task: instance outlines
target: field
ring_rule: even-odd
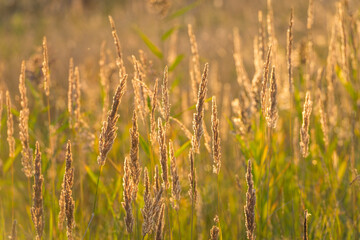
[[[0,239],[298,239],[360,239],[360,61],[360,2],[353,0],[330,1],[312,0],[306,1],[256,0],[252,1],[222,0],[174,1],[170,0],[98,1],[93,0],[49,1],[0,1]]]

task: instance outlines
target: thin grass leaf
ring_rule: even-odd
[[[180,28],[177,26],[171,28],[162,35],[161,40],[164,41],[170,37],[175,31],[176,30]]]
[[[170,66],[169,68],[169,72],[172,72],[179,64],[183,59],[184,58],[184,54],[179,54],[181,55],[178,55]]]
[[[159,48],[148,38],[146,34],[141,31],[138,27],[134,27],[134,29],[136,32],[144,42],[152,53],[160,59],[163,59],[163,54]]]
[[[177,157],[181,155],[181,153],[185,151],[190,145],[191,141],[190,140],[186,142],[175,152],[175,157]]]
[[[166,20],[171,20],[182,16],[199,5],[203,0],[199,0],[197,1],[196,1],[178,10],[172,14],[168,17],[167,16]]]

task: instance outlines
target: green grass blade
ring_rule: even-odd
[[[163,59],[163,54],[159,48],[152,42],[146,34],[141,31],[138,27],[134,27],[134,29],[136,32],[144,42],[152,53],[160,59]]]

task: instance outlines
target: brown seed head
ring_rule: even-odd
[[[156,195],[160,190],[161,186],[160,181],[159,170],[158,165],[155,165],[155,169],[154,178],[153,186],[154,194]]]
[[[66,161],[65,172],[63,182],[63,186],[65,205],[65,211],[67,226],[67,237],[69,240],[73,239],[73,229],[75,225],[74,217],[74,213],[75,203],[72,196],[72,191],[74,174],[74,170],[72,166],[72,159],[71,144],[70,139],[67,144],[66,153]]]
[[[308,218],[312,215],[308,213],[307,208],[304,212],[304,217],[303,232],[303,240],[307,240],[309,239],[308,236]]]
[[[152,106],[150,120],[151,130],[150,135],[150,139],[153,145],[156,141],[157,134],[156,131],[156,126],[155,113],[157,102],[158,84],[158,79],[156,79],[153,93],[152,100]]]
[[[72,126],[72,121],[73,121],[72,117],[73,113],[73,91],[74,73],[74,69],[73,58],[70,58],[69,63],[69,69],[68,86],[68,104],[69,122],[70,126]]]
[[[25,81],[25,61],[22,61],[21,69],[21,73],[19,79],[19,88],[21,99],[21,105],[22,109],[20,110],[19,123],[19,135],[22,145],[22,150],[21,152],[22,158],[21,160],[23,168],[22,170],[28,178],[33,176],[33,154],[32,150],[29,145],[28,123],[29,117],[28,101],[26,88]]]
[[[287,60],[288,76],[289,92],[292,93],[293,89],[293,78],[292,59],[293,40],[293,7],[291,10],[289,25],[287,32]]]
[[[170,139],[169,144],[169,154],[171,166],[171,172],[170,170],[172,181],[171,198],[171,202],[174,209],[178,211],[179,207],[178,203],[180,199],[181,187],[177,169],[175,155],[173,144],[173,143]]]
[[[268,105],[266,113],[266,118],[268,127],[273,128],[277,127],[276,126],[277,121],[278,117],[277,104],[277,88],[275,70],[275,66],[273,66],[272,69],[270,83],[269,96],[268,101]]]
[[[141,120],[144,122],[144,118],[146,114],[146,110],[147,108],[145,105],[145,100],[144,87],[146,87],[146,86],[143,81],[143,74],[141,71],[141,65],[133,55],[132,57],[134,68],[134,77],[132,81],[132,83],[134,91],[134,102]]]
[[[145,166],[144,173],[144,183],[145,187],[144,194],[143,199],[144,197],[144,208],[142,209],[141,210],[143,218],[142,231],[143,237],[144,237],[149,233],[151,233],[153,224],[153,214],[152,210],[153,204],[153,200],[151,197],[151,195],[150,182],[147,168]]]
[[[267,100],[266,102],[267,92],[267,87],[269,76],[268,77],[270,60],[272,46],[270,44],[268,51],[265,64],[264,65],[264,71],[262,83],[261,92],[261,106],[262,112],[264,117],[266,117],[266,106]]]
[[[153,203],[152,208],[152,220],[153,224],[152,225],[152,229],[155,230],[157,229],[157,221],[159,217],[161,209],[163,202],[163,197],[162,197],[164,189],[161,185],[159,191],[154,193]]]
[[[307,14],[308,15],[307,18],[307,29],[309,32],[312,28],[313,22],[314,7],[313,0],[309,0],[309,2]]]
[[[166,66],[164,70],[164,74],[162,88],[162,102],[164,115],[165,123],[165,133],[167,129],[169,124],[170,110],[170,100],[169,95],[168,76],[168,67]]]
[[[220,138],[219,121],[218,117],[216,101],[216,97],[214,95],[212,98],[212,115],[211,119],[212,125],[212,154],[214,163],[213,166],[213,172],[217,174],[219,174],[220,169],[221,165],[221,153]]]
[[[121,80],[117,88],[114,96],[111,110],[108,113],[107,121],[103,121],[103,127],[102,127],[99,139],[99,155],[97,159],[98,164],[102,167],[105,163],[107,155],[111,148],[113,144],[116,137],[116,133],[117,129],[116,124],[120,114],[116,114],[121,101],[121,99],[125,92],[126,83],[127,75],[124,75],[124,76]]]
[[[156,233],[155,240],[161,240],[163,239],[163,235],[164,221],[165,204],[164,203],[161,205],[161,209],[160,212],[158,216],[156,229]]]
[[[43,46],[43,56],[42,71],[44,79],[44,90],[47,97],[49,97],[50,93],[50,79],[49,64],[48,51],[47,44],[47,40],[45,36],[43,39],[42,48]]]
[[[36,240],[40,240],[42,236],[44,227],[43,205],[42,189],[43,181],[43,176],[41,173],[41,156],[40,147],[38,142],[36,142],[35,149],[35,161],[34,159],[35,165],[34,181],[33,188],[33,204],[31,210],[32,221],[33,221],[36,232]]]
[[[167,153],[167,149],[165,135],[165,131],[162,125],[162,123],[161,118],[158,118],[158,137],[159,147],[160,157],[160,161],[162,172],[162,178],[165,189],[169,188],[168,187],[168,171],[167,162],[168,158]]]
[[[128,156],[125,157],[124,166],[123,187],[123,202],[121,203],[126,213],[124,220],[125,219],[126,228],[128,233],[131,233],[133,229],[134,219],[133,217],[131,204],[132,198],[132,194],[133,188],[131,178],[131,170],[130,161]]]
[[[109,21],[112,29],[112,35],[114,39],[114,43],[116,48],[117,57],[116,60],[116,64],[118,68],[119,72],[119,78],[122,79],[126,74],[125,66],[124,65],[122,55],[120,42],[117,33],[116,29],[115,24],[112,17],[111,16],[107,16],[109,17]]]
[[[258,24],[259,22],[258,29],[258,45],[259,55],[262,62],[266,61],[265,60],[265,40],[265,24],[264,24],[262,11],[259,11],[258,14]]]
[[[200,66],[199,55],[198,51],[198,47],[197,43],[196,38],[193,32],[192,25],[190,24],[188,24],[188,33],[190,41],[191,50],[192,56],[191,60],[193,65],[192,68],[194,72],[194,78],[196,85],[200,83],[201,79]]]
[[[7,139],[9,147],[9,157],[13,158],[15,155],[15,140],[13,136],[14,135],[13,116],[11,112],[11,103],[9,91],[6,91],[6,97],[7,115]]]
[[[247,238],[250,240],[255,240],[255,208],[256,198],[253,180],[252,173],[252,169],[251,160],[248,160],[248,165],[246,175],[246,180],[248,187],[248,189],[246,195],[246,205],[244,206],[245,218],[245,224],[247,231]]]
[[[310,92],[306,92],[306,96],[303,110],[302,115],[303,117],[303,121],[302,126],[300,130],[300,144],[301,152],[304,158],[308,156],[309,152],[308,149],[310,137],[309,135],[309,131],[310,119],[312,108],[312,103],[311,99]]]
[[[73,90],[74,98],[73,96],[74,102],[74,108],[75,122],[75,126],[77,129],[80,125],[81,117],[81,105],[80,101],[81,97],[80,82],[80,77],[79,68],[77,67],[75,67],[75,78]]]
[[[190,169],[190,173],[188,175],[189,180],[190,184],[190,188],[188,194],[189,192],[190,197],[195,204],[197,200],[197,187],[196,170],[194,164],[194,153],[192,147],[189,152]]]
[[[192,141],[192,146],[197,153],[199,150],[200,143],[200,139],[204,132],[203,125],[204,105],[207,91],[208,75],[209,65],[205,64],[204,72],[203,73],[201,82],[199,86],[198,96],[197,100],[196,109],[196,113],[194,113],[193,120],[193,127],[194,133]]]
[[[135,202],[136,198],[138,189],[138,185],[140,181],[141,169],[140,163],[139,160],[139,135],[138,128],[136,111],[134,109],[133,114],[133,119],[132,117],[133,126],[130,130],[130,136],[131,140],[130,141],[131,145],[130,156],[131,176],[133,187],[133,199]]]
[[[218,239],[220,230],[219,227],[215,226],[212,226],[211,230],[210,231],[210,240],[216,240]]]

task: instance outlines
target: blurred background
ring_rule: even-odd
[[[112,49],[112,36],[107,16],[112,15],[116,23],[124,53],[127,58],[137,52],[139,48],[147,52],[150,58],[154,58],[154,64],[159,65],[169,64],[167,60],[170,41],[162,41],[161,38],[169,29],[176,28],[178,33],[176,54],[183,54],[186,61],[190,53],[190,48],[187,33],[187,24],[192,24],[198,41],[199,51],[202,61],[233,62],[232,35],[232,28],[238,27],[242,41],[244,62],[249,74],[253,74],[253,47],[253,40],[257,32],[259,10],[266,12],[266,0],[225,0],[171,1],[166,12],[160,13],[150,7],[147,1],[133,0],[129,1],[119,0],[115,1],[75,0],[62,1],[58,0],[0,0],[0,84],[4,87],[12,89],[16,87],[20,68],[21,60],[28,60],[40,52],[41,40],[45,35],[48,40],[52,79],[57,84],[66,84],[68,63],[70,56],[86,73],[84,83],[91,84],[96,78],[100,48],[102,41],[106,41],[108,48]],[[294,7],[294,45],[299,46],[306,35],[306,21],[308,1],[287,1],[273,0],[273,5],[275,33],[281,46],[285,46],[288,21],[290,9]],[[314,26],[314,46],[317,53],[322,56],[326,55],[330,29],[334,20],[332,16],[335,11],[335,1],[331,0],[322,1],[315,1]],[[164,54],[164,58],[162,62],[151,54],[139,35],[137,29],[142,31]],[[230,82],[235,80],[233,67],[222,65],[219,71],[224,80]],[[350,9],[358,9],[359,1],[350,1]],[[131,61],[125,61],[126,66],[131,66]]]

